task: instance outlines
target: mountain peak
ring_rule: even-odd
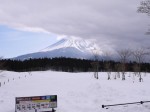
[[[92,50],[97,50],[98,52],[99,48],[93,41],[81,39],[82,38],[64,38],[55,43],[41,50],[40,52],[45,52],[54,50],[62,48],[66,48],[71,47],[75,48],[82,52],[92,52]]]

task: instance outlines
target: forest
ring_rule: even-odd
[[[107,71],[115,72],[128,71],[133,72],[137,71],[146,72],[150,72],[150,63],[144,63],[144,62],[139,64],[139,63],[131,61],[124,63],[117,61],[102,60],[98,61],[81,59],[69,58],[62,57],[58,58],[49,58],[31,59],[22,61],[20,60],[2,59],[0,61],[0,69],[3,70],[13,71],[20,72],[38,71],[42,71],[49,70],[56,71],[73,72],[89,72],[94,71],[94,67],[92,63],[96,62],[97,63],[97,68],[99,72],[109,72]]]

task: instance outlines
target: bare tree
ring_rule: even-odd
[[[94,78],[98,79],[98,74],[99,62],[95,61],[90,64],[92,65],[94,72]]]
[[[137,63],[136,62],[133,66],[134,75],[137,76],[139,71],[139,67]]]
[[[137,64],[135,65],[135,69],[139,76],[139,82],[142,82],[143,78],[142,80],[141,71],[141,64],[144,62],[145,56],[149,54],[144,48],[140,48],[136,50],[132,52],[132,53]]]
[[[115,64],[115,69],[117,78],[120,78],[120,74],[121,66],[120,68],[121,64]]]
[[[108,78],[106,79],[110,80],[111,78],[111,63],[107,61],[106,63],[105,61],[105,68],[107,72]]]
[[[110,64],[111,58],[111,52],[106,51],[108,52],[105,51],[103,56],[105,61],[106,61],[104,66],[107,72],[108,78],[106,79],[110,80],[111,78],[111,62]]]
[[[150,15],[150,0],[143,0],[145,1],[141,1],[140,5],[137,10],[138,13],[144,13],[148,15],[149,17]],[[150,29],[147,29],[149,30],[145,33],[148,35],[150,35]]]
[[[124,49],[119,51],[118,52],[120,59],[120,64],[121,62],[120,66],[122,75],[122,80],[125,80],[126,64],[128,62],[129,58],[131,55],[131,50],[129,49]]]
[[[2,58],[3,57],[0,57],[0,73],[4,71],[2,69],[3,63],[1,62]]]
[[[99,67],[99,55],[98,51],[94,49],[93,51],[92,49],[93,57],[94,55],[94,60],[91,64],[93,68],[94,72],[94,78],[98,79],[98,75]]]
[[[140,5],[137,10],[138,13],[146,13],[149,17],[150,15],[150,0],[143,0],[145,1],[141,1]]]

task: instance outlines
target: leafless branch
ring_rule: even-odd
[[[119,54],[121,64],[120,65],[121,70],[122,74],[122,80],[125,80],[125,76],[126,66],[127,61],[128,63],[129,57],[130,57],[132,53],[130,49],[123,49],[118,51],[118,56]]]

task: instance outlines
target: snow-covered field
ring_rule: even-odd
[[[28,72],[19,73],[13,72],[3,71],[5,72],[0,73],[0,80],[1,84],[0,91],[0,112],[15,112],[15,97],[30,96],[54,95],[58,95],[58,108],[56,108],[56,112],[150,112],[150,103],[146,103],[142,105],[133,105],[121,106],[109,107],[109,109],[104,109],[101,107],[103,104],[107,105],[112,104],[125,103],[143,101],[150,101],[150,73],[145,76],[143,74],[144,82],[138,82],[138,78],[134,79],[132,73],[127,73],[125,82],[120,79],[114,80],[114,79],[107,81],[107,73],[99,73],[100,78],[97,80],[93,78],[93,73],[74,73],[56,72],[50,71],[36,72],[32,72],[32,75],[29,75]],[[129,78],[129,74],[131,75]],[[4,84],[5,81],[5,86]]]

